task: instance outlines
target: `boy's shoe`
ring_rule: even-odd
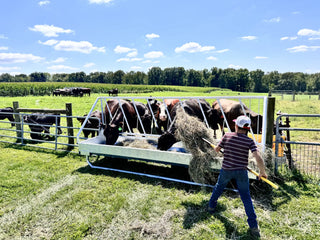
[[[260,238],[261,237],[259,228],[257,227],[253,228],[250,228],[250,235],[253,237]]]
[[[215,208],[211,208],[209,205],[207,208],[207,210],[210,214],[214,214],[215,212]]]

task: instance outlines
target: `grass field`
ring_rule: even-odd
[[[246,216],[239,196],[231,191],[226,191],[219,200],[217,214],[211,215],[206,212],[206,205],[210,197],[211,189],[192,186],[130,175],[90,169],[87,165],[84,157],[73,153],[57,152],[1,143],[0,148],[0,239],[250,239],[247,229]],[[261,182],[251,182],[251,190],[262,234],[262,239],[320,239],[320,188],[319,183],[312,182],[296,173],[273,179],[281,186],[278,191]],[[88,111],[99,93],[89,97],[78,98],[66,97],[54,98],[49,96],[37,97],[1,97],[1,107],[12,106],[12,101],[19,101],[21,107],[48,108],[64,108],[65,102],[73,102],[73,115],[82,115]],[[276,110],[289,113],[320,113],[320,102],[304,99],[294,102],[276,97]],[[186,169],[174,168],[150,167],[149,171],[161,172],[164,176],[177,175],[183,178],[186,174]],[[146,165],[114,159],[117,165],[127,164],[135,168],[144,168]],[[172,96],[195,96],[188,92],[172,92]],[[317,141],[319,137],[309,135],[301,138]],[[163,96],[167,92],[154,92],[151,96]],[[298,126],[307,126],[311,123],[301,121]],[[194,95],[203,97],[207,94],[199,91]],[[233,94],[224,91],[223,94]]]

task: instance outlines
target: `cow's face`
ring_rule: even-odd
[[[108,124],[105,129],[104,131],[104,135],[106,139],[106,143],[107,145],[111,145],[115,144],[119,136],[119,134],[121,130],[119,130],[119,126],[115,125],[112,125]]]
[[[173,134],[168,132],[166,132],[160,136],[158,140],[158,144],[157,149],[162,150],[168,150],[173,144],[177,142],[177,141]]]
[[[167,121],[168,115],[167,117],[166,107],[164,103],[162,103],[161,105],[160,103],[159,110],[159,120],[165,122],[163,121]]]
[[[218,129],[218,124],[220,120],[220,118],[217,110],[215,109],[211,109],[206,112],[207,118],[210,128],[215,129],[213,130]]]

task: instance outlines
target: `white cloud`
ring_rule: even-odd
[[[130,69],[135,70],[141,70],[143,68],[139,66],[133,66],[131,67],[130,68]]]
[[[3,50],[8,50],[8,47],[2,46],[0,46],[0,51]]]
[[[46,0],[44,1],[40,1],[38,4],[41,6],[46,5],[50,3],[50,1]]]
[[[48,41],[43,42],[39,40],[38,42],[41,44],[45,45],[52,46],[58,43],[60,41],[52,39],[50,40],[46,40]]]
[[[137,50],[134,48],[123,47],[119,45],[118,44],[114,50],[115,53],[125,53],[132,52],[132,51],[136,52]]]
[[[160,36],[160,35],[153,33],[149,34],[146,34],[145,37],[150,40],[155,38],[159,38]]]
[[[191,53],[200,52],[206,52],[214,50],[216,48],[213,46],[202,46],[198,43],[194,42],[190,42],[185,44],[180,47],[177,47],[175,50],[176,53],[185,52]]]
[[[0,39],[9,39],[7,37],[2,34],[0,34]]]
[[[306,28],[304,29],[299,30],[297,34],[300,36],[320,36],[320,30],[317,30],[307,29]]]
[[[42,60],[44,60],[44,58],[31,54],[13,53],[0,53],[0,64],[20,63],[22,63],[30,61],[34,62],[38,62]]]
[[[64,51],[72,51],[84,53],[88,54],[92,52],[92,51],[105,52],[105,47],[99,47],[101,48],[95,47],[89,42],[87,41],[74,42],[76,41],[68,41],[62,40],[64,41],[61,41],[57,44],[54,47],[55,50]]]
[[[118,62],[129,62],[140,61],[143,59],[139,58],[121,58],[116,61]]]
[[[287,48],[286,50],[292,53],[299,52],[316,51],[314,50],[320,49],[320,46],[313,46],[299,45],[301,46],[296,46],[291,48]]]
[[[255,36],[244,36],[240,38],[244,40],[249,40],[249,41],[257,39],[257,37]]]
[[[18,70],[21,68],[19,67],[4,67],[0,66],[0,72],[11,72],[13,70]]]
[[[68,59],[66,58],[60,57],[55,60],[51,62],[55,63],[59,63],[64,62]]]
[[[263,20],[266,22],[272,23],[276,23],[280,22],[280,17],[276,17],[274,18],[270,18],[272,19]]]
[[[153,51],[149,52],[145,54],[144,55],[145,58],[151,58],[151,59],[163,57],[165,55],[160,51]]]
[[[320,37],[312,37],[307,40],[320,40]]]
[[[69,34],[74,32],[70,29],[65,29],[58,27],[57,27],[53,25],[34,25],[34,27],[33,28],[29,28],[29,30],[42,33],[44,36],[49,37],[56,37],[60,36],[57,34],[65,33]]]
[[[114,0],[89,0],[89,3],[92,4],[107,4],[112,2]]]
[[[268,59],[268,57],[262,56],[256,56],[255,59]]]
[[[222,53],[230,51],[230,49],[224,49],[215,51],[217,53]]]
[[[96,63],[94,63],[90,62],[92,63],[87,63],[82,67],[88,68],[96,65],[94,64]]]
[[[230,64],[228,67],[229,68],[239,69],[243,67],[239,65]]]
[[[78,70],[77,68],[69,67],[71,66],[61,65],[55,65],[47,67],[47,69],[55,71],[68,70]]]
[[[280,38],[281,41],[286,40],[296,40],[297,39],[296,35],[295,37],[289,37],[288,36]]]
[[[219,59],[213,56],[209,56],[208,58],[207,56],[207,60],[217,60]]]
[[[135,57],[139,54],[138,53],[137,51],[132,51],[134,52],[129,52],[127,55],[127,57]]]

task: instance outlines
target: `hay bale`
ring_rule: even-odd
[[[182,142],[187,151],[192,154],[192,158],[189,164],[189,173],[192,180],[201,183],[205,183],[212,182],[215,178],[214,174],[211,168],[213,164],[221,163],[221,158],[220,154],[216,153],[212,147],[201,138],[205,138],[214,144],[217,144],[213,137],[213,130],[206,127],[205,123],[195,117],[188,115],[181,107],[177,111],[176,120],[175,127],[176,125],[175,137]]]

